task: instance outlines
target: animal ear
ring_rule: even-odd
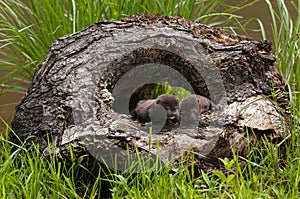
[[[156,104],[160,104],[161,102],[160,98],[159,100],[158,98],[156,101]]]

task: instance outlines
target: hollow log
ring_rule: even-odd
[[[29,143],[39,144],[43,153],[57,153],[68,159],[71,144],[75,154],[87,154],[119,170],[128,170],[129,159],[134,160],[144,156],[152,165],[158,156],[162,164],[175,161],[188,154],[193,154],[195,163],[198,168],[206,170],[221,168],[218,158],[232,157],[232,147],[242,156],[247,157],[249,143],[259,144],[262,137],[277,143],[289,135],[289,96],[284,94],[286,87],[282,77],[274,65],[275,59],[271,54],[272,47],[270,41],[258,41],[242,36],[227,33],[218,28],[211,28],[199,22],[188,20],[178,16],[171,17],[159,15],[139,14],[124,18],[120,21],[101,21],[78,32],[58,39],[51,46],[44,60],[37,69],[27,93],[16,108],[16,112],[11,125],[16,136],[12,136],[12,141],[23,140],[32,135]],[[130,113],[140,99],[151,99],[155,85],[160,82],[167,82],[174,86],[179,86],[193,93],[205,96],[220,108],[201,115],[199,126],[187,127],[178,126],[166,130],[152,131],[148,126],[132,120]]]

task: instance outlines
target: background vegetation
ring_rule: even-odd
[[[133,176],[122,174],[112,174],[111,178],[100,177],[113,185],[112,193],[114,198],[224,198],[299,198],[300,166],[299,128],[300,80],[299,54],[300,38],[300,1],[293,1],[293,9],[298,13],[296,19],[292,17],[283,0],[263,0],[269,7],[272,20],[273,39],[275,48],[274,53],[277,59],[277,66],[284,76],[288,84],[290,90],[293,127],[291,139],[278,144],[265,143],[264,147],[258,148],[250,146],[250,154],[246,162],[246,168],[241,168],[237,162],[240,157],[236,156],[233,160],[223,160],[225,167],[233,173],[227,176],[217,171],[202,173],[197,179],[183,164],[176,174],[171,174],[172,165],[159,171],[154,171]],[[37,66],[44,58],[51,43],[57,38],[80,30],[87,26],[104,19],[119,19],[125,16],[141,12],[156,13],[167,15],[180,15],[189,19],[198,20],[212,26],[219,26],[226,30],[237,31],[247,34],[246,23],[234,13],[245,8],[258,1],[244,2],[236,6],[228,6],[221,0],[167,0],[163,1],[157,0],[150,1],[140,0],[84,0],[80,1],[70,0],[0,0],[0,69],[7,72],[0,79],[0,95],[10,92],[24,92],[28,89],[20,86],[22,82],[30,81]],[[57,163],[51,159],[46,160],[39,154],[37,149],[33,145],[34,154],[21,146],[17,146],[17,150],[11,151],[14,144],[9,142],[7,135],[10,127],[6,123],[6,130],[0,137],[0,198],[95,198],[100,191],[100,178],[90,188],[82,185],[78,192],[78,183],[74,182],[74,170],[80,164],[74,161],[73,165],[67,166],[62,163]],[[256,19],[263,37],[266,37],[264,25],[260,19]],[[280,147],[285,146],[284,156],[279,156]],[[222,7],[222,13],[217,12]]]

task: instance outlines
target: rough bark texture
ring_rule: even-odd
[[[37,136],[31,141],[40,144],[42,151],[48,152],[48,138],[52,145],[50,151],[62,154],[67,158],[70,144],[74,147],[75,154],[90,154],[98,159],[104,158],[109,163],[111,155],[119,155],[117,165],[120,169],[127,159],[126,147],[132,150],[131,157],[135,158],[135,146],[145,156],[150,152],[152,160],[155,159],[158,141],[160,158],[163,162],[172,161],[190,152],[195,155],[195,165],[202,169],[221,168],[217,158],[232,157],[232,146],[243,156],[247,156],[248,142],[259,143],[261,137],[266,136],[272,143],[281,140],[289,134],[289,96],[281,94],[285,89],[285,85],[274,64],[275,59],[271,54],[271,41],[256,41],[245,37],[225,33],[219,29],[178,17],[167,17],[159,15],[138,14],[118,21],[101,21],[77,33],[60,38],[52,44],[44,62],[40,64],[26,95],[17,107],[15,116],[12,122],[13,131],[23,140],[29,135]],[[151,98],[155,83],[150,77],[145,84],[137,76],[144,77],[146,72],[151,76],[157,75],[157,81],[167,81],[173,85],[179,85],[197,94],[204,95],[223,108],[201,116],[201,126],[188,128],[174,128],[167,131],[149,133],[147,128],[132,120],[128,115],[138,100]],[[143,70],[129,73],[143,64]],[[127,101],[129,106],[122,106],[121,101]],[[170,74],[170,70],[162,66],[167,66],[173,70],[175,74]],[[178,72],[183,78],[173,78]],[[121,78],[126,74],[125,82]]]

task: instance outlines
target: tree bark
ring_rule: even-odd
[[[233,146],[240,155],[247,157],[249,143],[259,144],[262,137],[266,136],[270,142],[277,142],[289,135],[289,97],[283,93],[286,91],[285,84],[275,65],[275,59],[271,54],[271,41],[258,41],[242,36],[229,34],[217,28],[211,28],[201,23],[188,20],[181,17],[168,17],[160,15],[139,14],[125,18],[120,21],[101,21],[79,32],[60,38],[52,44],[47,55],[36,71],[32,82],[25,97],[16,108],[16,113],[12,122],[12,128],[22,142],[30,135],[36,136],[29,143],[39,143],[42,151],[64,154],[65,159],[69,157],[69,145],[73,146],[75,154],[85,153],[107,162],[109,166],[122,170],[127,162],[128,145],[131,159],[137,159],[136,148],[147,158],[150,152],[150,160],[152,164],[158,154],[163,164],[169,161],[173,161],[187,154],[193,154],[197,168],[208,170],[221,167],[218,158],[232,157]],[[201,126],[187,128],[177,127],[165,131],[149,133],[149,129],[130,118],[129,113],[140,99],[150,99],[156,83],[166,81],[173,85],[180,86],[194,93],[206,96],[222,109],[201,115]],[[118,163],[112,162],[112,156],[118,155]],[[16,136],[11,139],[17,141]],[[51,144],[49,150],[48,140]]]

